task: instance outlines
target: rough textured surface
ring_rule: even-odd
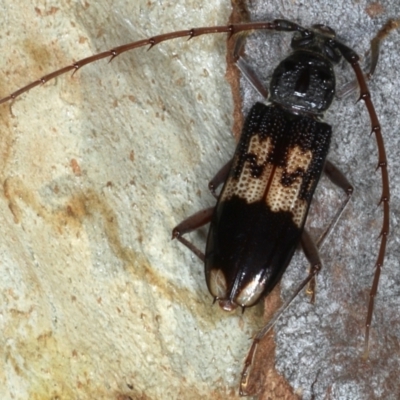
[[[272,378],[267,354],[255,372],[262,399],[288,398],[317,399],[397,399],[400,391],[400,382],[397,371],[400,367],[400,331],[399,216],[399,148],[399,102],[400,82],[398,73],[400,41],[400,31],[391,34],[382,45],[379,65],[370,88],[381,124],[386,146],[391,187],[391,231],[375,306],[370,342],[370,355],[367,361],[362,360],[363,342],[368,296],[372,281],[379,242],[378,237],[382,222],[382,208],[376,206],[380,197],[380,171],[376,172],[377,154],[374,136],[369,136],[370,124],[368,115],[362,102],[356,104],[356,94],[349,98],[334,102],[325,120],[333,126],[334,134],[329,158],[339,166],[354,185],[355,191],[353,198],[342,219],[321,252],[325,267],[318,277],[316,305],[311,305],[305,295],[301,295],[284,315],[275,328],[276,354],[276,368],[293,388],[294,394],[282,389],[286,384]],[[277,1],[251,1],[250,15],[253,20],[287,18],[308,26],[317,23],[327,24],[336,30],[339,37],[363,57],[369,46],[369,42],[388,19],[400,17],[400,5],[396,0],[379,3],[365,1],[313,2]],[[275,65],[288,53],[291,34],[260,34],[250,37],[246,50],[249,59],[263,78],[267,79]],[[341,192],[323,177],[316,192],[308,223],[311,231],[316,237],[327,224],[341,200]],[[287,297],[294,286],[305,276],[306,262],[300,252],[294,258],[282,282],[282,297]],[[352,69],[344,64],[337,68],[338,86],[352,78]],[[246,110],[258,99],[253,90],[245,85],[243,92]]]
[[[1,105],[0,178],[1,275],[0,326],[0,393],[2,399],[94,399],[217,399],[236,398],[240,371],[250,336],[260,324],[260,307],[229,317],[213,305],[204,282],[202,264],[185,249],[170,240],[171,229],[188,215],[215,202],[207,190],[207,182],[232,153],[234,144],[231,134],[233,108],[230,89],[225,80],[225,36],[171,41],[149,51],[139,50],[119,57],[110,64],[104,61],[86,67],[72,78],[66,76],[30,92],[12,105]],[[341,167],[356,187],[353,201],[322,254],[326,266],[318,279],[317,305],[312,306],[302,294],[276,327],[276,366],[287,382],[274,371],[273,343],[260,348],[261,360],[256,369],[262,391],[259,398],[350,399],[395,399],[400,390],[398,378],[400,317],[399,230],[399,101],[400,83],[398,75],[400,36],[396,31],[383,43],[380,64],[370,87],[385,136],[392,190],[391,234],[374,314],[370,359],[365,363],[361,358],[368,291],[371,283],[382,214],[376,204],[380,195],[379,174],[375,173],[376,145],[368,135],[369,123],[365,109],[352,98],[335,103],[327,117],[335,132],[330,158]],[[195,26],[225,24],[230,15],[229,1],[200,2],[192,0],[170,2],[120,1],[92,3],[2,2],[0,95],[5,95],[32,80],[70,62],[120,44],[159,33]],[[252,1],[251,17],[258,20],[284,17],[306,24],[327,23],[363,56],[371,38],[389,17],[400,16],[398,1],[374,2],[309,2],[285,0]],[[246,48],[256,66],[265,77],[288,51],[290,35],[260,35]],[[312,209],[311,230],[318,235],[340,202],[340,193],[323,178]],[[284,298],[304,274],[305,262],[299,253],[283,280]],[[250,90],[244,89],[245,110],[256,100]],[[350,68],[339,66],[338,71],[345,81],[351,77]],[[205,230],[190,237],[202,246]],[[266,315],[273,307],[270,297],[266,304]]]
[[[109,65],[105,60],[86,67],[72,77],[67,75],[33,90],[13,103],[1,106],[0,209],[1,243],[0,394],[2,399],[199,399],[236,398],[239,373],[259,308],[242,315],[239,310],[232,318],[213,305],[205,284],[202,264],[186,249],[171,240],[171,229],[187,216],[214,203],[206,183],[233,152],[231,91],[225,79],[225,35],[215,35],[206,39],[176,40],[151,49],[140,49],[115,59]],[[156,34],[195,26],[225,24],[231,11],[228,0],[199,5],[198,1],[156,2],[130,1],[69,2],[1,2],[2,16],[0,90],[3,96],[48,72],[99,51]],[[192,238],[203,246],[205,230]]]

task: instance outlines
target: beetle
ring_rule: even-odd
[[[294,33],[291,44],[293,52],[276,67],[272,75],[269,90],[268,105],[258,103],[253,106],[248,115],[233,159],[219,171],[210,184],[211,189],[224,182],[217,205],[194,215],[173,229],[173,235],[205,262],[206,279],[209,290],[222,309],[230,311],[239,306],[243,308],[253,306],[264,296],[271,292],[284,273],[300,240],[311,265],[311,272],[305,282],[312,281],[322,265],[317,250],[304,230],[304,226],[313,194],[323,169],[330,179],[341,187],[350,195],[353,189],[344,176],[326,159],[331,139],[331,127],[321,121],[323,114],[330,106],[335,92],[335,76],[333,68],[343,57],[354,69],[360,89],[360,100],[364,101],[369,113],[373,132],[376,136],[379,152],[379,165],[382,175],[382,190],[381,201],[384,211],[381,239],[374,281],[371,291],[366,324],[365,351],[367,356],[374,300],[377,292],[380,270],[383,264],[389,226],[389,184],[386,155],[380,126],[363,73],[359,65],[359,57],[353,50],[339,42],[333,29],[325,25],[315,25],[308,29],[287,20],[275,20],[269,23],[250,23],[245,29],[261,29]],[[204,254],[181,236],[210,222],[206,249]],[[249,354],[242,379],[241,394],[246,393],[248,372],[257,343],[267,331],[262,330],[261,335],[257,335]],[[249,78],[262,93],[268,93],[250,71]],[[229,29],[233,36],[244,27],[231,25]],[[371,76],[376,65],[378,53],[372,55]],[[202,32],[194,30],[189,33],[191,38]],[[248,71],[247,66],[242,66],[243,71]]]

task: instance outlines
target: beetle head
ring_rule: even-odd
[[[341,53],[337,48],[335,39],[336,35],[335,31],[327,25],[317,24],[314,24],[311,29],[305,29],[301,31],[296,31],[293,36],[291,46],[295,50],[307,50],[321,54],[334,64],[338,63],[341,59]]]

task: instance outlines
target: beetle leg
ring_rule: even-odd
[[[385,24],[378,32],[375,37],[371,40],[370,49],[371,56],[370,69],[367,75],[367,79],[371,79],[375,71],[378,61],[380,48],[380,44],[390,33],[392,31],[396,29],[400,26],[400,18],[398,19],[389,19]]]
[[[343,189],[348,196],[351,196],[353,192],[353,188],[352,186],[345,176],[340,170],[340,169],[327,159],[325,162],[324,168],[324,172],[326,175],[331,181],[333,183],[340,188]]]
[[[343,190],[347,196],[340,207],[337,211],[331,222],[320,237],[317,242],[318,248],[321,248],[324,242],[327,237],[333,230],[340,218],[349,202],[351,197],[353,193],[353,187],[342,172],[331,162],[327,159],[324,166],[324,172],[331,182]]]
[[[205,256],[203,252],[199,250],[196,246],[183,237],[184,234],[191,232],[205,225],[210,222],[214,211],[215,206],[210,208],[204,209],[194,214],[183,221],[174,228],[172,232],[172,239],[176,239],[183,244],[204,262],[205,260]],[[209,189],[214,197],[218,199],[218,196],[215,191],[227,178],[233,162],[232,158],[221,168],[209,183]]]
[[[343,213],[349,202],[353,192],[353,187],[342,172],[331,162],[326,159],[324,167],[324,172],[331,182],[343,190],[347,196],[335,214],[331,221],[331,222],[319,238],[318,237],[317,244],[318,248],[322,247],[326,239],[333,230]]]
[[[214,207],[209,207],[211,208],[204,209],[194,214],[183,221],[173,229],[172,234],[172,239],[176,239],[183,244],[204,262],[205,260],[205,254],[201,251],[194,245],[186,239],[182,237],[185,234],[195,230],[201,227],[210,222],[214,211]]]
[[[215,190],[223,183],[227,180],[229,173],[233,163],[233,158],[227,162],[217,173],[209,183],[208,187],[213,196],[217,199],[218,199],[219,195],[217,195]]]
[[[304,253],[311,266],[309,274],[297,287],[292,294],[282,305],[276,312],[273,317],[257,334],[254,339],[245,361],[240,384],[240,394],[245,395],[253,362],[258,344],[263,337],[270,331],[292,302],[304,288],[308,285],[307,291],[311,293],[311,302],[314,303],[315,299],[315,277],[322,267],[322,263],[319,254],[319,249],[324,245],[325,241],[336,225],[350,200],[353,191],[353,187],[342,172],[330,161],[326,160],[324,167],[324,172],[331,181],[345,192],[347,196],[343,203],[337,211],[331,222],[320,237],[316,244],[305,228],[301,237],[301,245]]]
[[[308,275],[297,287],[292,294],[282,305],[276,312],[273,317],[257,334],[254,338],[251,346],[245,361],[241,377],[240,388],[240,395],[246,395],[247,387],[251,373],[251,369],[258,344],[261,340],[273,327],[293,301],[303,289],[307,285],[314,279],[316,274],[321,270],[322,264],[318,250],[319,246],[313,240],[307,231],[304,228],[301,238],[301,243],[304,253],[311,265],[310,271]]]
[[[333,163],[328,160],[326,160],[324,167],[324,172],[331,182],[333,183],[344,191],[347,197],[336,212],[330,223],[318,239],[317,244],[318,250],[322,247],[326,239],[329,235],[334,229],[337,223],[340,219],[349,202],[353,192],[353,188],[352,186],[345,176]],[[315,300],[315,286],[316,288],[315,276],[310,282],[309,286],[307,289],[307,293],[311,295],[311,302],[313,303]],[[314,263],[307,257],[311,265]],[[305,253],[305,250],[303,245],[303,249]]]
[[[316,284],[315,277],[318,272],[322,267],[322,263],[319,254],[317,245],[306,230],[304,228],[301,238],[301,245],[304,253],[311,266],[309,276],[305,279],[309,281],[307,290],[306,291],[307,294],[311,295],[311,303],[315,303]],[[297,289],[295,293],[297,297]]]
[[[236,36],[235,41],[233,56],[236,65],[241,72],[243,76],[261,96],[265,99],[267,99],[269,94],[267,89],[264,84],[253,69],[243,57],[242,58],[243,49],[247,35],[248,34],[240,34]]]
[[[398,19],[389,19],[370,42],[370,48],[367,54],[370,54],[369,72],[365,74],[366,79],[369,80],[372,78],[375,72],[379,57],[380,47],[381,42],[390,34],[390,32],[396,29],[400,26],[400,18]],[[344,84],[336,93],[337,97],[341,99],[346,97],[354,92],[358,88],[358,84],[357,79],[351,81]]]

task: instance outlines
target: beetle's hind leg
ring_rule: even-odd
[[[336,212],[329,225],[325,229],[318,239],[316,245],[318,249],[321,249],[326,239],[334,229],[337,223],[340,219],[349,202],[353,192],[353,187],[342,172],[333,163],[326,159],[324,167],[324,172],[330,181],[338,187],[343,190],[346,196],[341,205]],[[307,293],[311,295],[311,300],[312,304],[315,301],[316,281],[315,282],[315,275],[311,280],[307,289]],[[304,245],[303,248],[304,251]]]
[[[348,204],[353,193],[353,187],[347,179],[345,175],[330,161],[326,159],[324,167],[324,172],[330,181],[338,187],[343,190],[346,195],[346,197],[332,219],[331,222],[318,239],[317,244],[318,248],[321,248],[323,245],[325,240],[333,230],[337,223],[340,219],[344,211]]]
[[[306,229],[304,229],[301,238],[301,246],[306,257],[310,265],[310,270],[307,276],[296,288],[289,297],[275,313],[273,317],[255,336],[251,347],[246,358],[244,368],[242,374],[240,386],[240,395],[246,395],[249,384],[249,379],[258,344],[261,340],[273,327],[300,292],[308,285],[307,291],[311,293],[311,302],[315,302],[315,278],[322,267],[322,263],[319,254],[319,250],[326,241],[326,239],[332,231],[341,217],[350,199],[353,192],[353,187],[342,172],[330,161],[326,160],[324,167],[324,172],[331,181],[345,192],[346,197],[337,211],[331,222],[327,227],[319,238],[316,243],[313,240]]]
[[[303,289],[308,284],[312,281],[317,273],[321,270],[322,264],[319,254],[318,248],[309,234],[306,230],[303,231],[301,238],[301,245],[305,255],[312,266],[308,275],[298,286],[292,294],[282,305],[274,315],[272,319],[261,329],[253,339],[253,341],[245,361],[241,377],[240,388],[240,395],[243,396],[249,395],[248,390],[249,384],[249,380],[258,344],[261,340],[273,327],[293,301]]]

